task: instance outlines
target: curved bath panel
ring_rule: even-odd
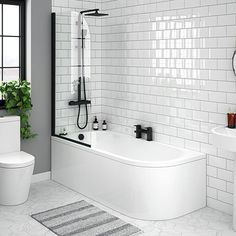
[[[206,158],[203,154],[158,143],[159,142],[148,142],[124,135],[107,131],[105,132],[93,132],[90,134],[92,138],[92,148],[88,148],[56,137],[52,137],[52,179],[104,205],[133,218],[147,220],[164,220],[178,217],[199,209],[206,206]]]

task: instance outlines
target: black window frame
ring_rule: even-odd
[[[20,7],[19,24],[19,50],[19,68],[20,66],[19,80],[26,80],[26,23],[25,4],[25,0],[0,0],[0,4],[14,5],[18,5]],[[3,49],[3,36],[4,38],[3,31],[3,6],[1,10],[2,18],[2,30],[1,39],[0,43],[2,43],[2,51]],[[0,109],[4,109],[4,104],[5,104],[4,100],[0,97]],[[2,81],[3,79],[3,65],[4,64],[0,65],[0,69],[2,69]],[[3,52],[1,56],[2,58],[2,64],[3,62]],[[9,37],[13,37],[15,36],[11,36]],[[7,37],[7,36],[8,35],[4,36]],[[10,68],[12,67],[7,67]]]

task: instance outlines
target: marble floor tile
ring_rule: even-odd
[[[54,236],[56,235],[30,217],[31,214],[44,211],[50,209],[61,206],[81,200],[85,200],[110,213],[118,217],[127,222],[139,227],[143,232],[142,236],[236,236],[236,232],[232,231],[232,217],[228,215],[209,208],[205,208],[180,218],[166,221],[145,221],[133,219],[116,212],[69,189],[59,184],[52,181],[39,182],[41,183],[32,184],[28,201],[22,205],[10,207],[4,206],[0,206],[0,236]]]

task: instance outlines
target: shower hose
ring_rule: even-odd
[[[87,127],[88,123],[88,104],[85,102],[87,101],[86,96],[85,78],[85,77],[86,76],[81,77],[83,78],[82,82],[81,82],[81,78],[79,78],[78,91],[78,110],[77,121],[77,125],[79,129],[85,129]],[[81,99],[81,83],[83,84],[83,90],[84,98],[85,104],[84,102],[85,107],[86,117],[85,123],[82,127],[80,124],[80,117],[81,109],[81,105],[84,105],[80,103]]]

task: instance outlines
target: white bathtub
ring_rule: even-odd
[[[164,220],[178,217],[199,209],[206,206],[206,158],[204,154],[174,147],[156,142],[148,142],[144,140],[139,140],[132,137],[108,131],[85,133],[85,135],[91,135],[91,148],[87,147],[56,137],[52,137],[52,179],[102,204],[126,215],[137,219],[152,220]],[[78,134],[70,134],[68,138],[77,138]]]

